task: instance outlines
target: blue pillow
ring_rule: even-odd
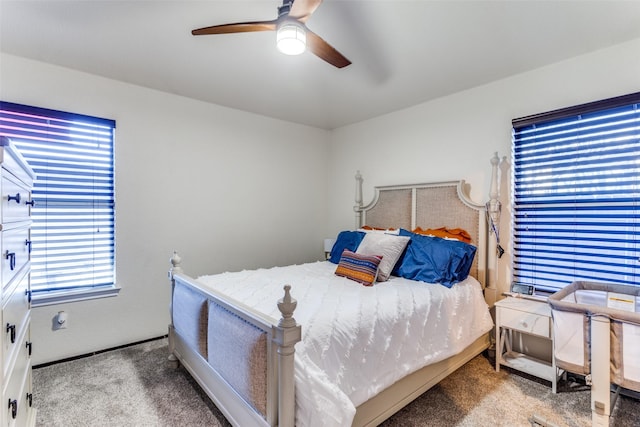
[[[476,250],[475,246],[460,241],[420,235],[401,229],[399,234],[412,237],[404,253],[396,264],[393,274],[404,278],[431,283],[439,283],[449,288],[456,283],[465,279],[468,275],[472,265]]]
[[[338,264],[345,248],[352,252],[356,252],[357,249],[360,243],[363,239],[365,234],[364,232],[354,231],[343,231],[338,234],[336,241],[333,246],[330,255],[329,261],[335,264]]]

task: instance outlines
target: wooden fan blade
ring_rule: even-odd
[[[277,20],[272,20],[270,21],[262,21],[226,24],[207,27],[192,30],[192,35],[200,35],[223,34],[248,32],[269,31],[276,31]]]
[[[351,61],[350,61],[324,40],[316,34],[307,29],[306,34],[307,49],[320,58],[338,68],[342,68],[351,64]]]
[[[300,22],[305,23],[317,8],[322,2],[322,0],[294,0],[293,4],[288,15],[288,16],[297,20]]]

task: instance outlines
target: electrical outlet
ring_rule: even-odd
[[[68,325],[68,313],[64,311],[60,311],[54,316],[53,321],[53,329],[56,330],[62,329],[66,329]]]

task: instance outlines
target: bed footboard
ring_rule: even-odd
[[[290,296],[290,286],[284,286],[284,297],[277,302],[282,318],[278,320],[264,315],[236,301],[205,287],[182,272],[179,256],[174,252],[169,277],[172,285],[171,322],[169,326],[169,344],[170,358],[178,359],[233,425],[295,426],[294,347],[301,338],[301,329],[292,316],[297,302]]]

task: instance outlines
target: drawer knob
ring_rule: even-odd
[[[17,416],[17,400],[13,399],[9,399],[8,404],[8,409],[12,410],[11,411],[12,418],[15,419]]]
[[[15,343],[16,331],[16,325],[14,324],[7,323],[6,328],[6,333],[10,333],[10,335],[11,343]]]
[[[13,200],[16,201],[17,204],[19,204],[21,199],[20,193],[16,193],[16,195],[14,196],[8,195],[8,200],[9,202]]]
[[[529,327],[528,323],[524,320],[520,320],[522,321],[520,322],[522,327],[527,328]]]
[[[35,206],[35,201],[33,200],[27,200],[26,202],[25,200],[25,205],[29,205],[33,207]]]

